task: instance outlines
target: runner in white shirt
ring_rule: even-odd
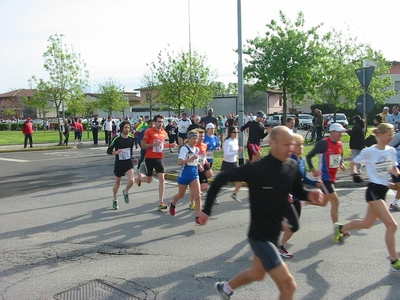
[[[184,144],[184,142],[187,138],[187,133],[188,127],[192,124],[186,113],[184,113],[183,112],[182,117],[178,122],[177,124],[178,128],[178,140],[179,146],[178,151]]]
[[[356,164],[365,164],[367,173],[370,180],[366,193],[366,200],[368,204],[367,212],[364,219],[356,219],[344,225],[335,222],[333,240],[336,244],[344,232],[356,229],[366,229],[374,225],[375,221],[379,218],[386,227],[385,240],[390,257],[392,270],[400,272],[400,262],[395,245],[395,233],[397,229],[397,224],[386,205],[385,200],[386,194],[389,188],[395,188],[395,183],[400,181],[397,166],[397,155],[396,150],[388,145],[393,138],[394,132],[394,125],[387,123],[382,123],[372,130],[377,139],[377,144],[363,150],[358,156],[354,158],[351,164],[352,173],[356,174]],[[389,183],[388,178],[392,173],[392,179],[394,183]]]

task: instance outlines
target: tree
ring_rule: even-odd
[[[231,95],[238,95],[238,83],[236,82],[230,82],[230,84],[229,82],[226,90],[226,94]]]
[[[108,116],[111,117],[113,111],[123,111],[128,108],[129,108],[129,104],[127,99],[124,95],[124,87],[118,82],[111,78],[104,82],[99,84],[99,93],[101,94],[98,103],[97,102],[98,107],[107,112]]]
[[[49,101],[47,99],[36,97],[32,98],[24,97],[23,100],[24,104],[30,107],[36,108],[38,111],[39,117],[46,119],[47,114],[55,109],[53,107],[49,105]]]
[[[196,52],[187,53],[182,51],[177,54],[165,50],[165,54],[161,51],[158,55],[157,59],[157,63],[153,62],[150,65],[160,85],[159,87],[160,93],[159,99],[165,105],[167,105],[176,110],[179,116],[182,107],[189,107],[192,109],[199,107],[203,108],[209,104],[212,99],[213,93],[212,81],[215,79],[215,75],[209,66],[206,65],[206,57],[201,55]]]
[[[374,51],[370,46],[357,43],[356,39],[350,37],[342,32],[337,31],[333,29],[331,32],[331,36],[327,43],[328,54],[321,63],[322,69],[321,83],[318,88],[318,93],[319,101],[326,103],[333,108],[334,116],[334,120],[336,120],[336,112],[342,109],[354,109],[356,106],[356,99],[362,93],[362,89],[355,73],[355,70],[361,68],[363,59],[375,60],[378,66],[375,71],[369,90],[377,103],[382,103],[395,91],[386,88],[393,85],[389,76],[381,76],[389,73],[390,68],[380,52]]]
[[[213,91],[214,96],[224,96],[226,93],[227,88],[226,87],[224,83],[222,82],[213,81],[211,84],[212,87],[214,92]]]
[[[317,32],[322,24],[307,30],[304,29],[305,20],[303,12],[299,12],[296,20],[293,24],[281,10],[279,14],[280,24],[273,19],[267,26],[268,30],[263,38],[259,36],[251,40],[247,40],[248,45],[245,45],[243,53],[248,56],[244,70],[244,75],[247,80],[255,81],[254,87],[259,90],[275,89],[278,88],[283,90],[283,117],[286,118],[288,94],[294,99],[299,102],[303,101],[306,95],[315,95],[319,77],[318,66],[326,51],[325,50],[322,42],[326,37],[320,38]]]
[[[157,93],[158,89],[158,81],[152,69],[151,71],[143,75],[142,80],[141,79],[146,95],[146,100],[149,104],[150,110],[150,119],[152,119],[153,102],[157,100],[159,94]]]
[[[31,86],[35,88],[36,92],[33,98],[33,102],[38,99],[47,100],[56,110],[58,118],[59,128],[59,145],[63,145],[63,135],[61,130],[60,113],[60,107],[64,110],[68,105],[69,101],[83,96],[84,89],[88,84],[89,73],[86,69],[86,65],[79,54],[75,53],[73,47],[69,47],[61,45],[60,35],[56,34],[50,36],[48,40],[49,44],[46,51],[43,55],[45,60],[44,67],[49,74],[49,80],[40,79],[33,75],[30,81]]]

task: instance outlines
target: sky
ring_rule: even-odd
[[[146,64],[156,61],[158,53],[164,49],[175,51],[189,51],[189,39],[192,50],[206,56],[208,65],[218,73],[217,80],[225,83],[238,82],[234,72],[239,57],[233,50],[238,48],[237,0],[0,0],[0,94],[19,88],[30,88],[28,81],[33,75],[44,79],[48,78],[43,66],[44,62],[43,55],[48,44],[47,39],[54,34],[63,34],[62,41],[63,45],[72,46],[85,62],[90,75],[88,92],[98,92],[98,85],[111,78],[122,85],[127,92],[143,86],[143,76],[150,71]],[[333,28],[345,32],[349,29],[351,36],[357,37],[360,42],[367,42],[375,49],[381,51],[389,61],[400,60],[400,44],[398,34],[398,13],[400,9],[400,1],[384,0],[369,4],[365,1],[353,0],[320,1],[312,0],[288,0],[276,1],[254,0],[241,0],[242,40],[245,45],[246,40],[261,36],[266,32],[266,25],[273,19],[277,20],[280,9],[293,21],[301,10],[305,15],[305,29],[323,23],[321,34]]]

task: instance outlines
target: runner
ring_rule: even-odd
[[[216,126],[217,128],[218,122],[217,118],[213,115],[213,108],[210,107],[207,112],[207,116],[203,117],[200,122],[202,127],[205,128],[207,124],[211,123],[214,124],[215,128]]]
[[[191,121],[187,118],[187,114],[186,113],[182,113],[182,118],[178,121],[177,125],[178,127],[178,144],[179,142],[178,152],[183,145],[185,140],[187,139],[187,132],[188,128],[191,124]]]
[[[239,132],[237,128],[233,126],[230,127],[228,127],[228,131],[226,140],[224,141],[223,148],[223,153],[224,153],[222,165],[220,170],[223,171],[238,167],[237,160],[237,154],[243,150],[239,145],[238,141],[237,136]],[[238,198],[237,194],[239,190],[242,186],[242,182],[236,182],[234,191],[230,197],[235,201],[241,204],[241,200]]]
[[[178,192],[173,198],[170,204],[169,209],[170,214],[174,217],[177,202],[184,197],[186,190],[189,185],[190,189],[190,199],[193,199],[195,203],[195,207],[196,215],[200,212],[201,209],[200,192],[199,171],[204,171],[202,165],[199,164],[199,149],[195,145],[197,142],[199,133],[194,130],[188,132],[187,137],[189,138],[185,141],[185,145],[181,149],[179,153],[178,161],[178,165],[182,166],[181,170],[178,177]],[[197,225],[202,225],[199,221],[198,216],[196,216],[195,223]]]
[[[400,272],[400,262],[395,245],[395,233],[397,229],[397,224],[386,206],[385,199],[388,187],[395,188],[395,184],[388,182],[389,173],[392,173],[392,178],[393,182],[400,182],[399,173],[397,166],[397,155],[396,150],[388,145],[393,138],[394,130],[394,126],[389,123],[382,123],[372,131],[376,136],[378,143],[375,145],[365,149],[357,156],[353,160],[351,164],[351,169],[352,173],[356,173],[356,164],[364,164],[370,181],[367,188],[366,195],[366,200],[368,204],[366,215],[364,219],[356,219],[344,225],[336,222],[334,230],[333,240],[336,244],[343,232],[354,229],[367,229],[373,226],[376,220],[380,219],[386,228],[385,237],[385,241],[389,254],[391,262],[391,268],[393,271]]]
[[[274,280],[280,292],[280,299],[292,299],[297,287],[296,283],[287,266],[282,260],[277,249],[277,242],[281,231],[283,217],[289,205],[288,198],[290,190],[298,199],[309,199],[318,204],[323,194],[317,189],[306,191],[303,187],[299,170],[295,161],[288,159],[293,149],[293,139],[287,127],[277,126],[271,131],[270,138],[271,151],[269,155],[256,162],[222,172],[216,177],[208,192],[204,210],[199,213],[200,221],[205,225],[210,215],[214,199],[223,185],[230,181],[244,181],[248,184],[250,196],[250,214],[251,218],[248,236],[249,242],[254,254],[252,265],[249,269],[243,271],[227,282],[217,282],[214,287],[220,299],[230,299],[235,289],[252,282],[262,280],[266,273]],[[265,295],[265,300],[269,297]]]
[[[217,125],[217,131],[219,139],[219,142],[222,146],[223,142],[223,137],[225,130],[225,125],[224,123],[221,115],[218,116]]]
[[[120,187],[121,183],[122,176],[127,175],[128,181],[124,190],[123,191],[124,201],[129,204],[129,195],[128,193],[134,182],[133,162],[137,162],[136,158],[133,157],[132,151],[134,143],[134,138],[130,135],[131,129],[131,125],[128,121],[124,121],[120,123],[120,130],[121,134],[116,136],[112,141],[110,145],[107,150],[107,154],[111,155],[115,155],[114,173],[115,177],[115,183],[113,187],[113,209],[119,209],[117,196],[119,187]]]
[[[285,226],[283,234],[280,243],[279,252],[281,256],[286,258],[290,258],[294,255],[287,251],[285,247],[286,243],[299,228],[299,227],[294,224],[297,224],[301,214],[301,201],[297,197],[293,197],[293,201],[292,205],[288,206],[288,211],[286,215],[287,223],[291,226]],[[305,161],[302,157],[304,146],[304,137],[298,134],[293,134],[294,149],[291,158],[297,162],[298,166],[302,179],[303,184],[314,186],[321,186],[321,181],[313,180],[307,177],[306,172],[306,166]]]
[[[249,159],[251,162],[259,160],[261,157],[260,145],[263,138],[264,139],[272,129],[270,126],[265,133],[265,127],[261,122],[264,116],[264,112],[258,111],[256,115],[256,119],[248,122],[240,128],[240,131],[245,131],[247,127],[249,129],[247,145]]]
[[[215,125],[212,123],[208,123],[206,126],[206,131],[207,133],[204,138],[204,142],[207,146],[207,160],[210,164],[210,168],[212,168],[213,163],[214,159],[214,152],[216,151],[220,151],[218,136],[214,135]]]
[[[322,181],[321,187],[324,194],[324,197],[322,205],[325,206],[329,200],[331,204],[331,219],[333,224],[339,221],[339,199],[335,189],[336,173],[339,168],[343,171],[347,170],[343,163],[343,152],[341,140],[342,134],[346,130],[340,123],[332,123],[329,128],[330,136],[317,142],[311,152],[307,154],[306,159],[309,168],[314,176]],[[319,170],[315,169],[312,163],[312,159],[316,154],[320,154],[319,165]]]
[[[140,169],[138,176],[137,183],[139,187],[142,181],[148,183],[152,182],[153,169],[155,169],[159,183],[158,192],[159,190],[159,202],[158,209],[161,210],[167,209],[168,207],[164,202],[165,180],[165,169],[163,161],[163,153],[164,147],[169,147],[169,144],[165,143],[167,135],[166,131],[162,128],[164,120],[163,116],[158,114],[154,116],[154,125],[145,131],[144,136],[141,143],[142,148],[146,150],[143,163],[141,164]],[[145,174],[147,176],[142,178],[141,173]]]
[[[168,119],[168,123],[166,127],[165,128],[166,133],[167,131],[169,142],[169,149],[172,154],[173,152],[173,148],[172,146],[175,142],[178,143],[177,138],[177,132],[176,134],[177,125],[176,121],[172,119]]]

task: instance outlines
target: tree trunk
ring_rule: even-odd
[[[286,89],[284,86],[283,91],[283,111],[282,118],[281,122],[283,126],[284,125],[286,121],[287,104],[287,100]]]

